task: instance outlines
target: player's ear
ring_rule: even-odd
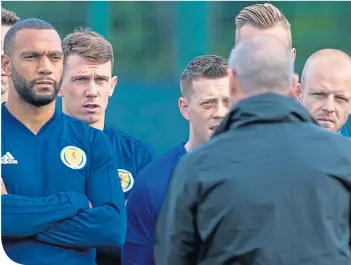
[[[63,72],[61,79],[59,83],[59,87],[58,96],[62,98],[64,97],[63,92],[63,88],[62,90],[64,78],[64,74]]]
[[[2,54],[1,57],[1,69],[2,73],[3,73],[9,76],[10,74],[11,76],[11,61],[9,56],[5,54]]]
[[[58,92],[58,96],[61,97],[63,97],[63,92],[61,88],[60,88]]]
[[[301,100],[302,98],[302,88],[300,83],[299,82],[296,84],[295,93],[295,97],[297,100]]]
[[[293,97],[297,99],[297,94],[299,93],[300,95],[301,90],[301,86],[299,86],[299,76],[296,74],[294,74],[292,81],[292,85],[290,91],[288,95],[291,97]],[[298,85],[299,87],[300,92],[296,91],[298,90]]]
[[[179,109],[183,117],[188,121],[190,121],[190,117],[189,110],[188,100],[186,98],[182,97],[180,97],[178,101],[178,103]]]
[[[227,71],[228,76],[229,80],[229,84],[230,94],[231,103],[232,105],[236,104],[237,101],[241,99],[238,96],[238,82],[237,77],[234,71],[230,68],[228,68]]]
[[[296,56],[296,49],[294,48],[292,48],[291,52],[293,60],[295,60]]]
[[[113,76],[111,79],[111,88],[109,92],[109,96],[110,98],[113,94],[113,93],[118,81],[118,77],[117,76]]]

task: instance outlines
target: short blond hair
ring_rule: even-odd
[[[280,10],[271,4],[267,3],[262,4],[257,4],[250,6],[246,7],[237,15],[235,19],[236,31],[236,44],[240,39],[240,31],[245,25],[249,25],[256,28],[261,29],[267,29],[272,28],[277,25],[282,25],[287,32],[290,44],[292,47],[291,26],[289,22],[286,17],[282,14]]]

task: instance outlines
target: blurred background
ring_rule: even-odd
[[[235,40],[235,16],[246,6],[262,2],[112,2],[95,2],[49,1],[43,2],[23,1],[2,1],[2,6],[14,12],[22,19],[32,17],[39,18],[51,23],[58,31],[63,38],[79,26],[87,26],[101,34],[113,44],[115,58],[114,73],[120,79],[108,106],[107,121],[122,130],[153,145],[157,152],[161,154],[180,142],[186,140],[188,135],[188,126],[179,113],[177,101],[180,94],[179,85],[180,74],[189,61],[197,56],[210,53],[228,57]],[[300,74],[305,61],[313,52],[323,48],[337,48],[351,54],[351,2],[271,2],[285,14],[292,26],[293,46],[297,49],[296,72]]]

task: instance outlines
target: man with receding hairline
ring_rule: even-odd
[[[339,135],[331,133],[318,126],[307,110],[293,98],[288,96],[292,86],[293,64],[290,49],[278,39],[268,35],[261,35],[248,38],[237,43],[230,56],[228,73],[230,80],[230,91],[232,100],[235,104],[216,131],[212,139],[191,152],[180,161],[173,174],[166,199],[159,215],[154,249],[156,265],[212,265],[216,264],[255,265],[287,265],[291,264],[308,265],[349,265],[351,261],[350,250],[350,225],[349,221],[351,188],[351,141]]]
[[[311,114],[320,125],[329,130],[337,132],[341,132],[343,136],[349,136],[345,125],[347,121],[348,117],[351,112],[351,59],[349,55],[340,50],[334,49],[323,49],[312,54],[307,61],[304,67],[301,78],[301,85],[299,83],[296,96],[299,101],[309,110]]]
[[[63,264],[78,264],[95,265],[96,247],[120,247],[124,244],[126,228],[126,217],[123,194],[119,181],[115,178],[116,170],[107,140],[102,132],[92,128],[82,122],[54,110],[63,68],[63,55],[60,36],[52,25],[40,19],[30,18],[18,22],[8,30],[4,40],[4,53],[2,57],[2,69],[8,77],[9,91],[7,102],[1,105],[2,131],[1,143],[2,207],[2,241],[4,249],[9,258],[18,263],[32,265]]]

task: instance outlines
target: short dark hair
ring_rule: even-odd
[[[9,26],[13,26],[15,24],[20,21],[20,19],[15,13],[4,8],[1,8],[1,25]]]
[[[74,32],[66,36],[62,42],[62,46],[64,57],[64,68],[70,55],[78,55],[82,57],[91,61],[96,62],[106,63],[111,61],[112,67],[114,62],[114,57],[112,45],[102,36],[88,28],[81,28],[81,27],[74,30]]]
[[[196,58],[189,62],[189,63],[184,70],[181,76],[180,81],[181,92],[183,97],[188,97],[193,91],[192,82],[199,78],[207,78],[214,79],[221,78],[227,76],[228,61],[224,58],[220,56],[214,55],[204,55]]]
[[[12,52],[13,45],[13,41],[17,33],[18,32],[24,29],[48,30],[52,30],[56,31],[56,29],[49,23],[39,19],[35,18],[29,18],[27,19],[21,20],[11,27],[5,36],[3,50],[4,48],[4,53],[10,56]]]

